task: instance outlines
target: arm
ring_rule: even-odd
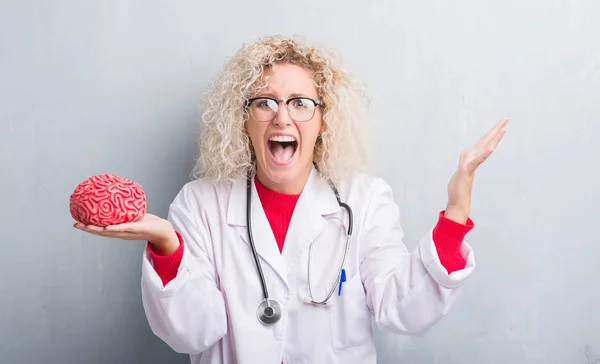
[[[460,247],[460,254],[466,262],[466,266],[462,269],[449,274],[440,262],[432,236],[432,230],[423,237],[411,254],[402,242],[403,234],[400,224],[399,209],[393,198],[391,188],[380,179],[371,190],[369,197],[370,205],[364,218],[361,236],[360,266],[361,278],[366,291],[368,308],[373,312],[376,324],[384,331],[407,334],[423,334],[428,330],[446,314],[455,300],[462,284],[476,266],[471,246],[463,242]]]
[[[464,280],[470,275],[476,265],[471,247],[458,236],[451,243],[449,248],[440,233],[448,230],[439,224],[472,224],[468,217],[471,203],[471,193],[475,171],[492,153],[505,133],[508,119],[503,118],[471,148],[461,154],[458,168],[450,180],[448,187],[448,202],[446,210],[435,228],[423,237],[413,252],[409,254],[402,242],[403,235],[399,220],[399,210],[393,199],[391,189],[383,182],[378,183],[372,190],[370,202],[372,201],[364,221],[361,257],[361,278],[367,292],[367,304],[374,313],[377,325],[383,330],[403,333],[420,334],[425,332],[447,313],[454,301]],[[456,266],[451,267],[448,261],[457,262]],[[444,265],[440,262],[440,258],[444,259]],[[462,259],[467,262],[463,266]]]
[[[180,194],[170,208],[168,219],[181,238],[181,261],[177,268],[176,276],[165,285],[153,266],[152,255],[147,249],[144,253],[142,268],[142,296],[144,309],[152,331],[175,351],[181,353],[200,353],[214,344],[226,334],[227,326],[226,310],[223,297],[218,287],[216,270],[211,261],[211,246],[207,227],[196,224],[185,204],[185,200]]]

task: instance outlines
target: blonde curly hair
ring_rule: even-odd
[[[254,151],[244,125],[249,116],[244,102],[265,86],[263,77],[264,71],[278,62],[290,63],[305,67],[312,72],[316,88],[323,103],[323,131],[315,146],[314,160],[323,176],[335,183],[355,173],[365,171],[370,167],[370,155],[368,145],[370,137],[370,100],[362,86],[340,67],[334,55],[326,49],[309,45],[301,38],[276,35],[261,38],[250,44],[244,44],[234,56],[228,59],[208,93],[205,110],[202,115],[202,128],[199,141],[199,154],[192,172],[192,178],[205,178],[216,182],[244,177],[255,168]]]

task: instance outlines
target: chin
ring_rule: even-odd
[[[269,180],[276,184],[283,185],[291,184],[295,182],[300,172],[298,168],[291,168],[279,168],[276,170],[268,169],[265,174]]]
[[[268,187],[275,188],[278,192],[291,193],[300,193],[305,181],[307,169],[309,169],[308,173],[310,173],[311,164],[296,158],[286,165],[278,165],[275,163],[267,156],[264,164],[258,166],[262,172],[258,172],[266,180],[261,182]]]

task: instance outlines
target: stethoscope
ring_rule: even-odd
[[[269,299],[268,292],[263,272],[253,240],[251,222],[251,184],[252,177],[250,172],[247,179],[247,224],[248,236],[255,262],[260,277],[264,300],[259,306],[257,312],[258,320],[262,323],[268,325],[274,324],[280,320],[281,316],[281,305],[275,300]],[[353,212],[349,205],[341,201],[337,188],[329,180],[328,182],[335,195],[339,205],[347,210],[349,217],[349,223],[343,256],[339,269],[335,285],[332,286],[325,299],[321,301],[315,301],[312,293],[310,267],[313,243],[309,247],[308,270],[308,288],[310,297],[305,298],[305,302],[317,305],[327,305],[328,301],[338,287],[338,295],[341,294],[342,283],[346,281],[346,277],[345,266],[347,255],[349,249],[353,226]]]

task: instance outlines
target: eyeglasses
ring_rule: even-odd
[[[322,101],[304,97],[294,97],[287,100],[280,100],[270,97],[258,97],[256,98],[248,99],[246,102],[246,107],[250,107],[250,113],[255,120],[262,122],[268,122],[274,119],[279,109],[279,103],[284,102],[286,105],[290,118],[297,122],[306,122],[312,119],[316,111],[316,107],[322,104]]]

